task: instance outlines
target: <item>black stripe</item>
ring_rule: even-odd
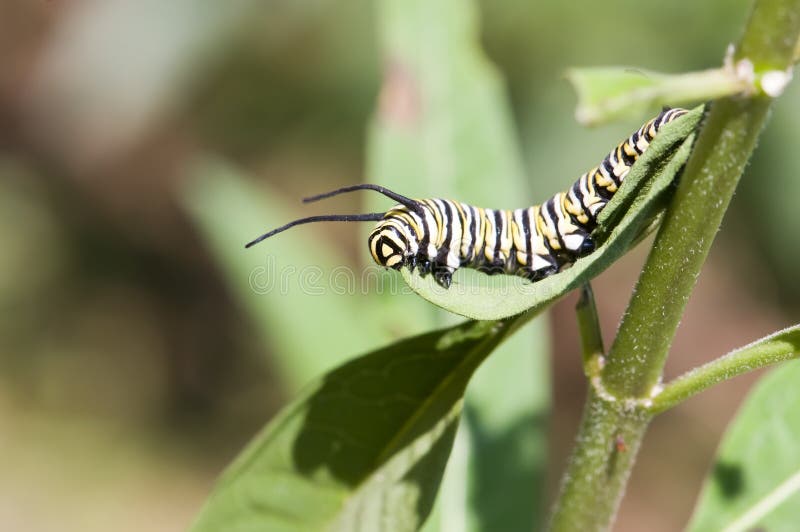
[[[497,239],[496,237],[495,247],[491,262],[494,263],[498,262],[498,258],[500,250],[501,244],[501,238],[503,226],[502,222],[503,218],[501,210],[494,210],[495,228]]]
[[[558,209],[560,212],[560,205],[556,207],[555,196],[547,201],[545,205],[553,221],[554,229],[562,251],[566,250],[566,246],[564,242],[563,238],[559,229],[558,222],[559,218],[556,211]]]
[[[625,146],[629,144],[627,140],[619,145],[619,151],[622,157],[623,162],[629,167],[633,165],[637,157],[629,155],[625,149]],[[638,153],[635,149],[633,153]]]
[[[425,234],[424,219],[421,227],[419,227],[420,231],[417,231],[419,224],[410,212],[408,216],[411,218],[411,222],[405,222],[409,229],[409,234],[418,248],[417,253],[419,253],[420,245],[420,240],[417,235],[420,233]],[[409,242],[409,251],[411,247],[411,242]]]
[[[654,136],[651,135],[650,132],[651,127],[655,124],[654,120],[651,120],[642,126],[642,131],[643,129],[645,139],[649,142],[652,142]],[[657,129],[656,132],[657,134]]]
[[[594,221],[594,217],[586,201],[588,197],[591,198],[591,194],[589,192],[589,188],[588,184],[589,174],[585,174],[578,180],[573,184],[573,188],[576,192],[576,194],[581,202],[581,204],[584,213],[588,216],[590,220]],[[581,185],[585,183],[586,185],[587,193],[585,196],[581,189]]]
[[[453,207],[450,200],[439,200],[442,204],[444,226],[446,230],[446,234],[442,241],[442,248],[439,250],[438,257],[443,260],[447,257],[451,249],[454,231],[453,224]]]
[[[474,260],[476,264],[482,264],[487,260],[485,256],[486,248],[486,237],[489,227],[487,210],[482,208],[476,208],[476,210],[480,211],[482,231],[482,237],[478,243],[476,240],[476,248]]]
[[[607,157],[600,163],[607,172],[612,180],[616,180],[616,177],[613,170],[614,170],[610,157]]]
[[[418,255],[423,255],[421,256],[427,257],[427,249],[430,243],[430,238],[431,236],[426,219],[426,214],[430,207],[426,204],[421,203],[422,207],[422,215],[420,216],[422,225],[423,232],[423,236],[419,243],[419,248]]]
[[[657,132],[665,123],[669,122],[670,110],[663,110],[656,118],[655,124]]]
[[[541,239],[544,244],[548,254],[544,258],[548,259],[552,262],[557,263],[556,256],[557,251],[552,248],[550,241],[548,237],[542,233],[537,231],[538,235],[541,236]],[[546,225],[544,222],[544,211],[546,203],[540,206],[538,215],[542,221],[542,225]]]
[[[640,134],[638,130],[631,136],[632,145],[633,149],[640,155],[643,153],[638,147],[638,143],[640,138]]]
[[[533,260],[532,254],[531,233],[531,227],[530,212],[529,208],[525,208],[522,215],[523,229],[525,237],[525,250],[527,258],[528,264],[528,268],[531,269]]]
[[[589,179],[591,179],[593,187],[597,196],[606,201],[607,203],[613,195],[613,193],[609,191],[598,183],[595,177],[599,172],[599,171],[590,175]],[[617,177],[614,173],[612,168],[608,173],[611,180],[619,186],[620,182]],[[610,161],[607,159],[603,161],[604,168],[608,169],[606,165],[609,164],[610,166]]]
[[[477,219],[478,213],[475,207],[468,205],[464,205],[464,208],[469,209],[472,216],[469,228],[470,242],[468,246],[465,261],[472,263],[474,260],[474,255],[476,244],[478,238],[477,231]]]
[[[605,159],[602,164],[603,169],[605,169],[609,177],[612,181],[618,188],[622,182],[621,178],[616,175],[611,164],[610,160]],[[599,186],[595,177],[595,173],[600,173],[600,175],[604,175],[600,170],[599,166],[595,172],[591,172],[590,175],[596,185],[595,188]],[[604,186],[599,188],[605,188]]]
[[[466,213],[464,210],[463,205],[459,202],[460,203],[452,202],[453,206],[456,210],[456,212],[459,218],[461,227],[461,233],[460,238],[458,244],[457,255],[459,259],[459,264],[464,265],[465,263],[465,258],[462,253],[463,245],[464,238],[468,230],[466,222]]]
[[[594,227],[594,219],[590,212],[583,203],[583,198],[580,190],[575,188],[575,184],[570,189],[578,200],[581,208],[581,213],[587,217],[588,221],[584,223],[579,220],[577,216],[571,213],[567,213],[573,223],[579,227],[591,231]],[[568,190],[566,200],[570,201]]]
[[[587,216],[591,220],[592,218],[591,214],[585,203],[584,199],[584,195],[580,187],[582,179],[578,179],[570,188],[570,189],[578,200],[582,213]]]

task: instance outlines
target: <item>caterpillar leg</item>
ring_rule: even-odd
[[[577,257],[582,257],[587,255],[591,253],[595,250],[595,244],[593,240],[590,235],[586,235],[583,240],[576,252]]]
[[[558,273],[559,269],[557,265],[550,265],[550,266],[543,268],[535,270],[530,270],[526,269],[521,271],[524,277],[525,277],[532,282],[535,282],[550,276],[556,273]]]
[[[420,256],[416,262],[420,276],[423,277],[427,276],[431,272],[432,266],[431,261],[426,257]]]
[[[437,264],[433,269],[433,273],[435,281],[441,286],[446,289],[450,287],[452,279],[452,276],[455,270],[445,265]]]
[[[446,289],[450,286],[455,268],[450,267],[445,264],[430,260],[426,255],[410,256],[406,261],[406,264],[412,272],[416,266],[421,277],[425,277],[429,274],[433,274],[435,281],[441,286]]]
[[[563,242],[562,252],[564,252],[568,255],[576,257],[581,257],[589,253],[594,250],[594,244],[591,239],[590,232],[584,228],[572,223],[572,218],[568,222],[563,220],[559,223],[560,237],[560,242]]]
[[[554,253],[550,252],[545,254],[535,253],[531,256],[528,266],[520,270],[524,276],[532,282],[537,281],[554,274],[558,272],[560,268],[561,262]]]

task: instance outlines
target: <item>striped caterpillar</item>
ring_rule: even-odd
[[[324,221],[378,221],[367,241],[374,261],[382,266],[398,270],[405,266],[412,270],[418,268],[422,277],[432,273],[437,283],[446,289],[450,286],[453,273],[460,267],[477,269],[490,274],[502,273],[520,275],[534,282],[556,273],[595,249],[591,234],[597,225],[597,217],[616,192],[633,164],[645,151],[663,126],[688,112],[682,108],[666,109],[643,125],[608,154],[599,165],[585,173],[567,190],[556,194],[540,205],[512,210],[500,210],[475,207],[460,202],[441,199],[410,199],[378,185],[364,184],[350,186],[304,199],[303,202],[312,202],[355,190],[374,190],[399,203],[386,212],[349,215],[322,215],[299,219],[266,233],[247,244],[248,248],[261,241],[296,225]]]

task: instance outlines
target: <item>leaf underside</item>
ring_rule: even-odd
[[[193,527],[193,531],[308,530],[374,531],[379,530],[417,530],[428,515],[448,457],[459,418],[463,392],[476,367],[524,320],[520,319],[497,323],[470,322],[404,340],[356,359],[327,374],[291,404],[261,432],[224,474]]]

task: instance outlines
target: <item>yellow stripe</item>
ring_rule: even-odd
[[[494,226],[494,220],[489,218],[487,211],[483,208],[482,215],[484,220],[483,243],[483,254],[487,261],[491,262],[493,258],[494,246],[488,241],[491,234],[489,231],[490,225],[493,229],[492,234],[496,236],[496,229]]]
[[[463,259],[466,251],[464,248],[464,239],[469,233],[469,228],[467,224],[467,218],[465,213],[462,207],[460,202],[456,201],[450,201],[456,208],[458,212],[461,223],[461,237],[458,243],[458,254],[459,258]]]
[[[440,248],[443,244],[442,239],[444,231],[443,228],[443,224],[442,213],[441,213],[438,205],[432,200],[426,200],[426,203],[431,207],[437,227],[437,236],[435,244],[436,248]]]
[[[406,211],[398,211],[395,215],[396,217],[401,218],[405,221],[407,225],[413,229],[415,233],[418,240],[422,239],[423,235],[423,229],[419,225],[416,220],[411,214]]]
[[[484,208],[476,208],[476,231],[474,248],[473,252],[473,256],[476,257],[483,253],[485,246],[485,233],[486,229],[485,212]]]
[[[625,141],[623,145],[623,149],[627,155],[635,159],[638,158],[638,152],[632,147],[628,141]]]
[[[506,229],[502,233],[500,252],[503,254],[503,258],[506,259],[510,256],[513,243],[513,237],[511,224],[513,223],[513,219],[511,215],[511,211],[503,210],[501,213],[501,219]]]

